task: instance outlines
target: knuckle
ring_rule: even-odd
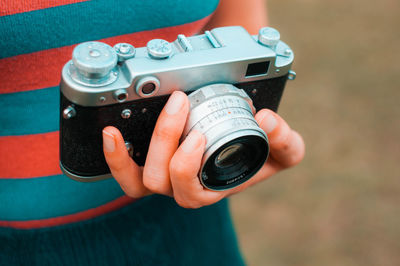
[[[290,166],[294,166],[299,164],[304,158],[305,154],[304,150],[298,152],[293,154],[290,159],[289,164],[290,162]]]
[[[290,136],[291,131],[289,127],[287,126],[281,128],[278,133],[270,138],[270,143],[276,148],[285,150],[289,148],[290,144]]]
[[[294,166],[300,163],[304,158],[304,154],[302,154],[298,156],[293,158],[292,161],[292,165]]]
[[[179,129],[172,123],[158,123],[155,128],[154,131],[154,136],[163,140],[174,140],[178,141],[180,135],[177,129]]]
[[[281,153],[282,152],[286,152],[284,153],[290,152],[290,149],[291,147],[289,142],[289,138],[284,139],[286,140],[281,141],[280,146]]]
[[[139,192],[141,191],[135,190],[137,189],[128,188],[121,186],[121,188],[125,193],[128,197],[134,198],[138,198],[142,197],[143,193]]]
[[[290,156],[289,157],[285,163],[284,164],[285,167],[287,168],[295,166],[301,162],[303,158],[303,156],[298,156],[298,154],[294,154]]]
[[[170,167],[170,172],[175,176],[179,178],[180,177],[186,176],[188,174],[188,170],[186,165],[185,164],[182,160],[176,159],[176,156],[175,159],[171,160]]]
[[[110,168],[112,168],[115,172],[119,172],[124,170],[126,166],[126,164],[122,161],[124,160],[119,159],[115,161]]]
[[[187,209],[197,209],[203,206],[200,202],[194,200],[190,200],[177,196],[175,196],[175,200],[179,206],[180,206]]]
[[[256,113],[257,114],[255,116],[256,120],[261,121],[264,117],[272,112],[274,112],[268,109],[264,108],[260,110]]]
[[[304,159],[305,155],[305,146],[304,142],[302,138],[296,131],[292,131],[290,143],[284,146],[284,153],[288,154],[286,164],[287,167],[291,167],[296,165],[298,164]]]
[[[107,153],[104,154],[107,164],[111,170],[118,172],[124,169],[128,166],[130,165],[132,159],[128,156],[128,153],[118,153],[113,155],[105,154]]]
[[[126,167],[122,160],[119,158],[115,158],[112,160],[107,160],[107,163],[109,167],[112,171],[117,173],[120,172]]]
[[[165,182],[166,178],[165,177],[158,174],[150,174],[146,171],[143,175],[143,184],[146,188],[154,193],[161,194],[168,194],[169,190],[168,184]]]

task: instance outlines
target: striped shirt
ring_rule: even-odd
[[[24,1],[0,0],[0,152],[0,226],[29,229],[59,225],[86,220],[113,211],[135,201],[124,195],[119,186],[113,179],[91,183],[82,183],[74,181],[63,175],[59,167],[59,131],[59,86],[61,68],[71,57],[72,51],[76,44],[91,40],[99,40],[112,46],[119,42],[128,42],[137,47],[144,46],[150,39],[159,38],[173,41],[178,34],[193,35],[203,27],[218,4],[218,0],[122,1],[97,1],[75,0],[47,1],[35,0]]]
[[[72,50],[76,44],[91,40],[100,40],[112,46],[120,42],[128,42],[137,47],[144,46],[150,39],[159,38],[173,41],[180,32],[186,35],[195,34],[203,28],[216,7],[218,0],[158,0],[112,1],[60,0],[56,1],[36,0],[24,1],[0,0],[0,265],[211,265],[228,266],[243,265],[230,217],[227,200],[195,210],[189,210],[179,207],[172,198],[153,195],[136,200],[126,197],[114,179],[90,183],[83,183],[72,180],[62,174],[59,167],[58,140],[59,86],[61,68],[71,57]]]

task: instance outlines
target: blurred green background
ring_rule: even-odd
[[[279,112],[291,126],[303,135],[306,143],[306,157],[300,165],[280,173],[269,180],[231,198],[231,207],[242,250],[249,265],[400,265],[400,81],[400,0],[363,1],[359,0],[347,1],[343,0],[329,1],[305,0],[284,1],[272,0],[268,2],[269,24],[281,31],[281,38],[295,50],[295,63],[293,68],[297,73],[297,80],[288,83],[281,104]]]

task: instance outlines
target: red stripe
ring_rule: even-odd
[[[27,12],[48,8],[64,5],[87,1],[88,0],[60,0],[54,1],[32,0],[27,1],[5,0],[0,0],[0,5],[1,9],[0,12],[0,16],[10,15],[14,15],[14,14]]]
[[[62,173],[59,167],[59,132],[50,132],[52,133],[37,134],[33,135],[13,136],[0,137],[0,178],[30,178],[35,177],[57,175]]]
[[[121,208],[137,200],[127,196],[123,196],[119,198],[104,205],[94,208],[77,213],[63,216],[45,219],[38,220],[22,221],[0,221],[0,226],[5,227],[9,227],[21,229],[31,229],[45,227],[55,226],[87,220],[98,216]]]
[[[11,93],[49,87],[57,86],[60,80],[61,69],[66,62],[71,59],[72,52],[74,45],[47,50],[0,59],[0,93]],[[132,44],[136,47],[141,47],[146,45],[147,41],[154,38],[161,38],[171,41],[176,39],[177,35],[181,33],[189,36],[194,34],[206,24],[210,16],[191,23],[159,29],[134,33],[99,40],[112,46],[120,42],[127,42]]]

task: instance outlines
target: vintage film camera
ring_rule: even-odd
[[[267,136],[257,125],[247,100],[251,98],[256,109],[267,108],[277,110],[287,79],[295,79],[295,73],[290,69],[294,58],[292,50],[280,38],[279,32],[272,28],[262,28],[257,36],[252,36],[240,26],[216,28],[201,35],[190,37],[180,36],[172,43],[159,39],[153,39],[147,43],[147,47],[135,48],[130,44],[120,43],[112,47],[100,42],[86,42],[75,47],[72,58],[63,68],[60,87],[61,93],[60,120],[60,166],[67,176],[80,181],[93,181],[111,177],[110,171],[105,161],[102,149],[102,129],[109,125],[117,127],[124,137],[130,156],[140,165],[144,165],[148,147],[157,118],[171,93],[175,90],[181,90],[188,94],[191,105],[189,116],[182,139],[194,128],[206,135],[207,143],[199,176],[201,183],[206,187],[213,190],[222,190],[234,187],[244,182],[253,176],[265,162],[268,156],[269,148]]]

